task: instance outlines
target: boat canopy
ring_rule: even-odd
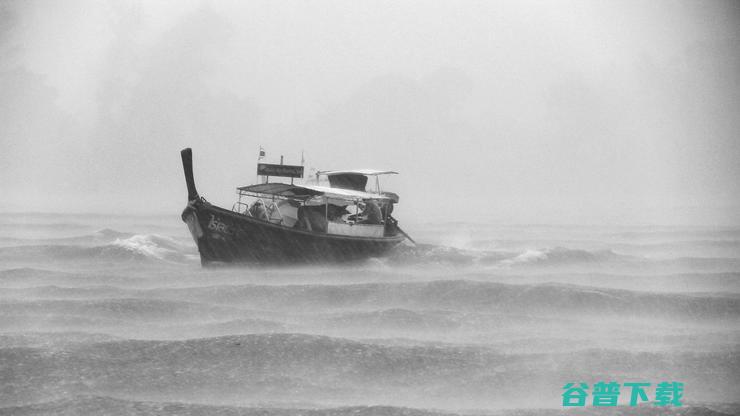
[[[310,189],[302,186],[280,183],[265,183],[261,184],[257,184],[236,188],[242,192],[255,193],[273,195],[298,199],[307,199],[314,196],[322,195],[322,192]]]
[[[392,174],[397,174],[397,172],[391,171],[384,171],[365,169],[359,170],[322,171],[317,172],[317,177],[320,175],[327,175],[331,188],[339,188],[360,191],[365,191],[369,176],[374,176],[376,179],[376,186],[379,186],[377,180],[379,175]]]
[[[279,183],[266,183],[246,186],[237,188],[240,192],[255,193],[273,195],[289,198],[305,200],[318,196],[323,196],[332,200],[353,201],[372,199],[377,200],[387,200],[392,199],[386,195],[369,193],[350,189],[334,188],[312,185],[294,185]]]
[[[326,196],[331,198],[353,200],[365,199],[384,200],[391,199],[387,196],[382,194],[372,193],[357,190],[311,185],[304,185],[306,188],[322,192]]]

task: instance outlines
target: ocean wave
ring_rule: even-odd
[[[325,318],[325,324],[332,328],[358,329],[362,331],[373,330],[386,330],[411,332],[422,331],[447,331],[457,329],[462,325],[460,317],[456,314],[448,311],[416,311],[403,308],[394,308],[363,312],[348,312]]]
[[[54,318],[69,316],[88,318],[93,320],[102,319],[116,319],[126,321],[152,321],[175,318],[182,319],[190,319],[194,322],[213,318],[240,317],[244,316],[247,312],[234,308],[190,302],[173,300],[129,298],[114,298],[110,299],[78,300],[6,300],[0,303],[0,316],[38,316]],[[5,324],[14,324],[9,321]]]
[[[143,255],[144,257],[162,260],[172,260],[181,261],[185,260],[185,254],[190,251],[189,248],[180,243],[173,238],[154,234],[148,234],[146,235],[135,235],[128,238],[121,239],[117,239],[110,245],[135,253]]]
[[[528,250],[513,259],[508,259],[501,262],[504,264],[529,263],[546,263],[550,265],[565,264],[602,262],[618,260],[628,260],[635,257],[617,254],[610,250],[604,250],[592,251],[559,247],[541,250]]]
[[[418,244],[415,246],[409,246],[403,245],[396,248],[389,256],[387,260],[390,264],[407,265],[425,265],[434,264],[453,265],[457,266],[464,265],[470,265],[492,263],[515,257],[518,253],[510,252],[494,251],[472,250],[462,249],[448,246],[425,244]]]
[[[134,234],[119,231],[112,229],[108,228],[104,228],[96,231],[92,234],[94,237],[103,238],[128,238]]]
[[[86,344],[115,341],[121,339],[107,334],[80,332],[24,332],[22,333],[0,333],[0,348],[33,348],[58,349],[65,349],[74,346],[78,346],[82,344]]]
[[[403,246],[394,251],[383,261],[390,266],[418,266],[487,267],[495,269],[532,271],[561,269],[578,270],[628,270],[642,272],[657,272],[700,271],[727,272],[740,271],[740,258],[734,255],[729,257],[697,257],[689,256],[652,258],[640,255],[633,255],[616,252],[610,249],[590,250],[567,248],[558,246],[549,248],[533,249],[526,249],[519,251],[473,250],[442,246],[420,244],[414,247]]]
[[[103,299],[131,297],[132,291],[112,286],[100,285],[88,286],[68,287],[53,285],[39,285],[31,287],[11,288],[5,288],[0,294],[0,299],[95,299],[99,300]]]
[[[0,224],[3,228],[10,229],[42,231],[46,230],[59,231],[76,230],[89,228],[89,226],[80,222],[33,222],[23,221],[15,222],[5,221]]]
[[[89,316],[73,314],[33,315],[27,314],[2,314],[0,324],[0,348],[21,347],[64,349],[78,344],[100,342],[116,339],[137,339],[178,340],[203,337],[212,337],[239,334],[276,333],[288,331],[288,325],[274,320],[255,318],[246,318],[230,319],[228,314],[223,316],[225,320],[219,321],[217,316],[203,317],[196,317],[186,314],[176,316],[158,317],[147,316],[137,319],[112,315]]]
[[[631,230],[619,232],[613,232],[613,236],[633,241],[639,241],[666,242],[682,240],[715,240],[720,239],[740,241],[740,227],[733,227],[654,227],[638,230]]]
[[[244,406],[158,401],[143,401],[96,395],[80,396],[10,407],[0,407],[0,414],[10,414],[18,416],[59,415],[92,415],[105,414],[110,416],[155,415],[199,416],[204,415],[239,416],[456,416],[462,414],[470,414],[470,412],[458,413],[439,410],[393,406],[366,405],[362,406],[322,407],[308,403],[301,405],[292,404],[288,407],[283,403]],[[642,406],[629,408],[629,414],[636,416],[674,415],[691,416],[726,416],[740,413],[740,404],[732,403],[701,403],[685,405],[679,410],[662,409],[656,413],[655,406]],[[478,411],[473,414],[494,414],[498,416],[561,416],[565,413],[559,409],[500,410],[493,412]],[[604,415],[604,407],[585,407],[576,412],[568,412],[582,416],[597,415]],[[619,411],[624,409],[613,409]]]
[[[43,269],[27,267],[22,268],[17,268],[2,270],[0,270],[0,281],[21,281],[27,279],[50,278],[61,278],[69,276],[71,274],[66,272]]]
[[[103,228],[88,234],[74,236],[70,236],[51,238],[45,236],[41,238],[25,237],[16,237],[8,236],[0,237],[0,243],[4,246],[22,246],[45,245],[49,246],[54,245],[79,245],[86,246],[106,244],[112,243],[118,239],[123,239],[130,238],[136,234],[123,232],[108,228]]]
[[[178,402],[129,400],[105,396],[81,395],[75,397],[11,407],[0,407],[0,413],[19,416],[60,415],[97,415],[104,414],[109,416],[154,415],[200,416],[205,415],[238,416],[425,416],[455,416],[459,414],[431,410],[389,406],[351,406],[326,408],[307,403],[302,407],[290,402],[290,407],[280,408],[277,403],[254,407]]]
[[[0,297],[6,301],[0,305],[0,312],[7,312],[48,308],[55,313],[117,313],[124,317],[127,312],[137,317],[142,313],[158,315],[172,308],[184,310],[223,305],[236,310],[285,311],[296,313],[354,312],[367,321],[388,322],[417,321],[432,318],[415,315],[419,311],[449,311],[495,313],[508,312],[531,316],[572,313],[588,316],[644,316],[646,320],[657,319],[725,320],[740,318],[740,296],[724,293],[706,293],[646,292],[605,287],[556,283],[504,283],[486,280],[486,275],[478,275],[478,280],[441,280],[339,284],[224,284],[208,286],[137,288],[102,285],[66,287],[57,284],[5,289]]]
[[[444,246],[420,244],[414,247],[402,246],[391,254],[389,261],[393,263],[408,264],[419,264],[423,263],[461,265],[489,265],[494,264],[511,266],[528,264],[555,265],[623,261],[630,261],[636,257],[618,254],[610,250],[602,250],[592,251],[559,247],[540,249],[528,249],[520,252],[488,250],[470,250]]]
[[[692,352],[652,353],[594,349],[551,354],[503,354],[486,347],[443,345],[417,346],[390,346],[329,337],[300,334],[257,334],[172,341],[144,341],[126,340],[80,345],[56,352],[22,348],[0,349],[0,362],[7,363],[9,377],[3,381],[3,391],[19,402],[42,396],[50,397],[115,392],[119,396],[161,400],[166,397],[172,400],[221,402],[278,401],[329,403],[385,403],[391,406],[462,408],[475,406],[498,407],[502,403],[532,406],[532,398],[537,396],[536,405],[548,403],[553,407],[559,405],[561,380],[575,380],[592,383],[603,374],[618,375],[625,379],[651,379],[661,374],[667,374],[692,386],[692,401],[710,398],[728,401],[736,397],[740,389],[734,381],[740,368],[739,351],[706,353]],[[724,386],[719,393],[715,386]]]
[[[0,260],[34,260],[41,262],[48,259],[77,261],[86,260],[128,261],[132,260],[141,261],[152,260],[182,262],[188,261],[188,255],[192,254],[193,248],[170,237],[153,234],[138,234],[125,237],[127,234],[109,230],[101,230],[105,238],[114,240],[105,244],[92,246],[63,244],[24,245],[0,248]]]
[[[0,270],[0,287],[8,288],[29,289],[40,287],[57,287],[60,292],[66,289],[85,287],[95,287],[106,285],[122,287],[142,285],[149,285],[162,282],[152,282],[152,279],[143,276],[139,277],[129,274],[108,274],[97,272],[69,272],[28,267]]]
[[[71,245],[31,245],[27,246],[20,246],[0,248],[0,259],[5,260],[30,260],[38,263],[42,263],[49,260],[67,260],[71,261],[90,260],[147,260],[146,254],[140,251],[119,246],[120,245],[107,245],[90,247]]]
[[[319,312],[330,310],[407,309],[491,312],[509,311],[524,314],[545,316],[549,314],[566,312],[590,315],[643,316],[647,319],[657,318],[730,319],[740,317],[740,298],[733,296],[703,295],[688,295],[672,293],[647,293],[625,290],[549,283],[541,284],[508,284],[493,282],[465,280],[439,280],[437,281],[393,283],[372,283],[337,285],[310,284],[306,285],[250,285],[155,289],[148,291],[147,296],[248,307],[260,310],[282,310]]]

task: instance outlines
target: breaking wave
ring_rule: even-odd
[[[153,234],[151,235],[136,235],[123,239],[117,239],[110,245],[135,253],[143,255],[144,257],[162,260],[183,260],[187,249],[184,245],[169,237]]]
[[[729,272],[740,269],[740,257],[694,257],[654,258],[618,253],[612,250],[588,250],[559,247],[536,249],[528,249],[521,251],[471,250],[444,246],[420,244],[415,247],[403,246],[392,252],[385,262],[390,265],[427,266],[432,265],[455,266],[492,267],[500,269],[537,270],[553,270],[559,268],[568,268],[581,267],[595,269],[620,269],[638,271],[667,269],[674,270]]]
[[[507,259],[501,262],[505,264],[528,263],[544,263],[552,265],[561,264],[603,262],[621,260],[625,261],[635,259],[631,256],[621,255],[617,254],[610,250],[590,251],[585,250],[569,249],[561,247],[556,247],[551,249],[537,250],[528,250],[518,255],[512,259]]]
[[[636,258],[632,256],[618,254],[610,250],[591,251],[558,247],[543,249],[531,249],[520,252],[484,250],[469,250],[445,246],[420,244],[415,247],[403,246],[391,254],[390,260],[395,263],[432,263],[462,265],[476,265],[497,264],[506,265],[529,264],[549,265],[606,262],[611,261],[629,261]]]
[[[133,234],[119,231],[112,229],[108,228],[104,228],[97,231],[92,234],[92,237],[96,239],[113,239],[128,238],[134,235]]]
[[[511,250],[467,249],[435,244],[419,244],[415,246],[401,245],[384,258],[368,260],[391,266],[433,266],[437,265],[458,267],[462,266],[528,269],[577,266],[631,268],[678,266],[694,270],[717,271],[732,271],[740,268],[740,257],[702,257],[650,258],[637,255],[620,253],[610,249],[589,250],[557,246],[552,247]],[[190,239],[176,238],[160,234],[135,234],[104,228],[87,235],[44,240],[32,239],[17,241],[12,245],[0,247],[0,260],[19,261],[93,261],[97,260],[112,261],[160,261],[180,263],[194,262],[198,259],[197,249]]]
[[[477,263],[495,263],[513,257],[516,253],[497,251],[481,251],[467,250],[448,246],[425,244],[419,244],[414,247],[403,245],[392,251],[388,259],[389,264],[404,265],[437,264],[458,265],[473,265]]]
[[[100,230],[107,240],[113,240],[106,244],[89,246],[77,244],[59,244],[25,245],[0,248],[0,260],[32,260],[43,261],[47,259],[80,261],[81,260],[107,260],[112,261],[141,260],[159,260],[179,262],[187,261],[195,253],[194,248],[186,244],[181,243],[170,237],[154,234],[140,234],[130,235],[110,230]]]
[[[51,238],[46,237],[42,238],[21,237],[7,236],[0,236],[0,244],[7,246],[18,245],[69,245],[73,244],[90,246],[89,245],[110,243],[118,239],[123,239],[132,237],[135,234],[123,232],[108,228],[103,228],[89,234]]]

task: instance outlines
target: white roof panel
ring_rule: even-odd
[[[323,193],[326,196],[341,199],[390,199],[389,197],[379,194],[353,190],[348,189],[327,187],[315,185],[303,185],[304,188]]]
[[[266,194],[303,199],[309,198],[313,196],[324,196],[331,198],[352,201],[362,199],[390,199],[388,196],[372,193],[347,189],[326,187],[315,185],[292,185],[280,183],[267,183],[247,186],[236,188],[241,191]]]

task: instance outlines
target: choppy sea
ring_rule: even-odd
[[[335,266],[201,268],[194,243],[177,214],[170,216],[3,214],[0,220],[0,414],[15,415],[323,415],[384,415],[463,414],[528,415],[590,414],[701,415],[740,414],[740,227],[683,227],[511,226],[458,222],[406,225],[418,246],[404,245],[388,257]],[[563,408],[564,384],[584,383],[591,389],[598,382],[648,382],[648,400],[632,407],[624,386],[617,407],[587,406]],[[682,407],[652,404],[656,383],[683,382]]]

